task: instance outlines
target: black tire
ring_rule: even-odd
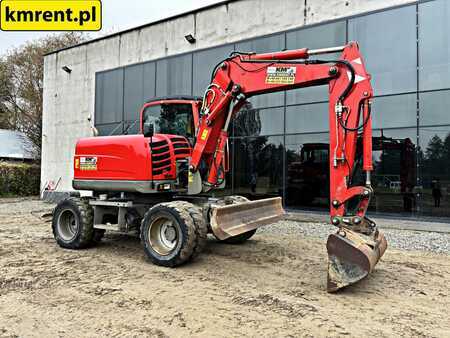
[[[151,208],[145,215],[142,221],[140,234],[145,253],[152,262],[157,265],[169,267],[175,267],[187,262],[199,254],[205,246],[207,235],[207,226],[203,219],[201,209],[190,203],[185,201],[172,201],[158,204]],[[171,228],[171,238],[167,239],[162,228]]]
[[[228,238],[224,240],[220,241],[221,243],[232,244],[241,244],[248,240],[249,239],[256,233],[257,229],[255,229],[250,231],[249,231],[233,237]]]
[[[249,239],[256,233],[257,229],[252,230],[233,237],[228,238],[224,240],[220,240],[216,238],[219,242],[227,244],[241,244],[248,240]],[[224,203],[227,204],[235,204],[240,203],[247,202],[250,200],[245,197],[237,195],[232,195],[234,196],[228,196],[224,198]]]
[[[106,231],[107,230],[101,229],[94,229],[94,233],[92,242],[95,243],[100,243],[103,238]]]
[[[87,247],[92,243],[94,235],[93,220],[93,210],[89,203],[88,199],[81,199],[72,197],[61,201],[56,207],[53,212],[52,228],[54,237],[59,246],[69,249],[82,249]]]

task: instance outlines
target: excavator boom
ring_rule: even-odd
[[[386,240],[377,228],[374,222],[367,218],[366,213],[373,191],[371,187],[372,151],[371,101],[373,93],[369,77],[357,44],[352,42],[345,46],[315,50],[301,49],[262,54],[234,52],[215,67],[210,84],[204,94],[203,105],[190,165],[189,194],[195,194],[222,187],[227,167],[227,154],[228,128],[232,119],[249,97],[261,94],[327,84],[329,85],[330,168],[330,209],[331,223],[339,229],[329,236],[327,246],[329,257],[328,291],[332,292],[361,280],[369,274],[385,251],[387,246]],[[283,212],[278,198],[265,202],[249,202],[225,207],[212,212],[212,221],[214,233],[235,235],[255,228],[258,221],[279,219]],[[364,186],[356,186],[352,184],[358,138],[362,138],[363,166],[366,181]],[[335,61],[309,59],[311,56],[338,52],[342,55]],[[200,175],[200,166],[209,169]]]

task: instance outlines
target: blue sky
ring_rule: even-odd
[[[103,27],[102,31],[89,33],[91,37],[95,37],[137,26],[153,21],[175,15],[222,1],[222,0],[148,0],[102,0],[103,10]],[[50,32],[8,32],[0,31],[0,55],[5,53],[10,49],[17,47],[28,41],[44,36]]]

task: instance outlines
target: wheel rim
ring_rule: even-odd
[[[178,244],[180,236],[180,229],[177,223],[170,219],[166,217],[159,217],[153,221],[150,225],[148,232],[148,236],[151,247],[159,254],[164,256],[168,255],[175,250]]]
[[[73,240],[76,236],[78,232],[79,228],[79,223],[77,218],[74,212],[70,209],[66,209],[61,212],[58,219],[58,233],[62,240],[69,242]]]

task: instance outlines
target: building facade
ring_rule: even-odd
[[[73,144],[77,138],[92,135],[91,122],[104,135],[136,133],[139,109],[143,102],[156,96],[184,94],[201,96],[210,78],[212,68],[233,51],[267,52],[306,47],[317,48],[343,45],[349,41],[358,41],[372,79],[375,95],[373,107],[374,149],[374,186],[376,195],[371,205],[372,212],[445,218],[450,216],[450,55],[450,3],[445,0],[415,1],[388,0],[306,1],[241,0],[227,2],[96,40],[48,55],[45,59],[42,184],[61,178],[60,189],[71,190]],[[226,192],[256,197],[282,195],[287,207],[321,209],[328,208],[328,121],[327,86],[269,94],[253,98],[231,127],[231,165]],[[196,44],[189,44],[184,38],[188,33],[196,37]],[[60,69],[65,65],[73,71],[69,75]]]

